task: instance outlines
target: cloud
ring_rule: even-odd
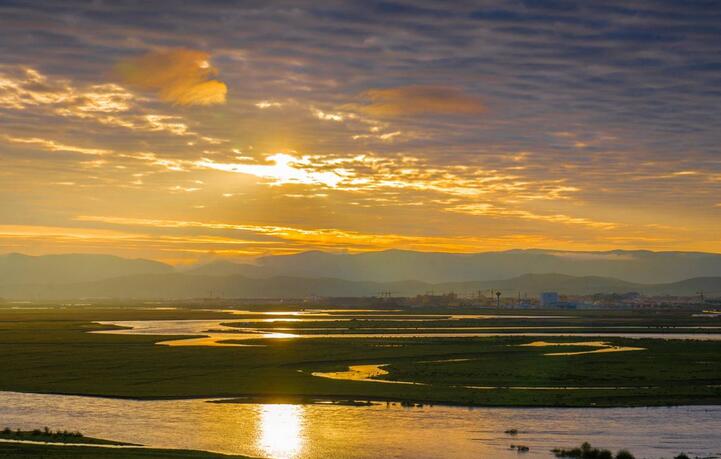
[[[19,144],[33,145],[48,151],[57,152],[71,152],[86,155],[106,155],[112,153],[111,151],[106,149],[90,148],[65,144],[52,140],[34,137],[28,138],[15,137],[7,135],[1,136],[8,142]]]
[[[480,99],[468,94],[461,90],[456,88],[440,86],[429,86],[414,85],[390,88],[371,89],[363,93],[363,96],[369,103],[359,105],[358,109],[371,116],[384,117],[399,117],[423,115],[471,115],[483,113],[485,108]]]
[[[525,210],[509,209],[486,203],[478,204],[462,204],[448,208],[449,211],[472,215],[485,216],[497,218],[509,218],[539,221],[556,224],[579,225],[601,230],[611,230],[617,228],[618,224],[610,222],[592,220],[587,218],[570,216],[563,214],[553,214],[549,215],[539,214]]]
[[[178,116],[145,111],[136,95],[118,84],[109,83],[82,85],[73,84],[70,80],[47,75],[33,68],[13,66],[0,66],[0,109],[16,111],[32,111],[38,116],[48,115],[54,117],[92,121],[108,127],[119,127],[136,131],[153,132],[164,132],[178,136],[194,137],[206,143],[213,144],[224,143],[223,139],[205,136],[191,130],[183,118]]]
[[[73,86],[68,80],[50,78],[46,75],[33,68],[22,68],[5,66],[0,73],[0,108],[21,110],[37,106],[52,106],[57,114],[64,116],[75,116],[88,117],[94,114],[101,114],[125,112],[130,111],[133,100],[133,95],[120,86],[110,83],[91,85],[80,88]]]
[[[271,180],[272,185],[279,185],[291,183],[304,184],[319,184],[335,188],[343,179],[342,172],[338,170],[330,171],[317,171],[311,169],[311,160],[307,157],[297,158],[288,154],[278,153],[265,158],[273,164],[233,164],[217,163],[205,160],[196,162],[197,167],[214,169],[223,171],[247,174]]]
[[[251,244],[265,245],[272,244],[282,244],[275,250],[284,249],[289,253],[297,252],[297,248],[338,249],[352,249],[356,251],[363,251],[403,247],[410,250],[422,250],[464,252],[473,253],[481,249],[496,249],[500,246],[505,247],[514,247],[518,239],[528,238],[533,239],[534,235],[509,235],[496,238],[482,237],[435,236],[407,235],[382,232],[372,233],[334,228],[304,228],[285,226],[239,224],[232,223],[150,219],[108,216],[84,216],[75,216],[75,221],[101,223],[126,227],[141,227],[183,229],[198,229],[210,233],[200,237],[185,238],[180,241],[184,244],[191,242],[200,245],[211,242],[215,245],[214,252],[232,255],[251,254],[256,250],[255,255],[267,253],[265,247],[253,248]],[[232,246],[238,244],[239,236],[247,236],[253,233],[269,239],[254,241],[240,240],[245,246],[241,253],[233,248],[226,250],[218,249],[223,245]],[[218,231],[240,231],[231,237],[211,236]],[[193,250],[195,249],[174,248],[174,250]]]
[[[262,100],[254,104],[257,108],[261,109],[274,108],[281,107],[283,104],[279,102],[266,100]]]
[[[252,175],[266,180],[266,184],[272,186],[291,184],[301,184],[375,195],[380,191],[397,192],[423,192],[453,197],[467,201],[483,196],[515,202],[550,200],[565,201],[581,190],[567,185],[561,180],[524,177],[509,171],[457,165],[433,164],[421,158],[412,156],[398,157],[360,154],[353,156],[300,155],[285,153],[264,156],[265,163],[245,162],[224,163],[205,158],[192,163],[197,169],[208,169]],[[407,198],[399,197],[394,199],[413,201],[416,195],[410,194]],[[461,211],[455,207],[454,212]]]
[[[318,109],[313,109],[312,111],[315,117],[321,120],[327,121],[342,122],[344,119],[343,115],[339,113],[328,113]]]
[[[227,87],[225,83],[211,78],[219,72],[209,62],[209,53],[201,51],[181,48],[151,51],[141,56],[122,60],[115,67],[116,72],[126,84],[143,90],[156,92],[161,99],[167,102],[178,105],[211,105],[222,104],[226,102]]]

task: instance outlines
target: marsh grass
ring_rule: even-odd
[[[31,441],[51,443],[57,443],[72,444],[76,443],[83,444],[125,445],[129,445],[128,443],[124,443],[94,438],[84,436],[80,431],[56,430],[52,430],[47,427],[28,430],[13,429],[6,427],[0,431],[0,439],[6,440]]]
[[[557,458],[589,459],[635,459],[632,454],[625,450],[621,450],[614,456],[610,450],[606,449],[593,448],[587,441],[579,447],[570,449],[554,449],[552,451]]]
[[[414,406],[427,403],[475,406],[572,406],[583,407],[638,406],[721,403],[721,386],[717,385],[721,367],[721,342],[610,338],[606,340],[617,346],[631,345],[647,348],[642,352],[548,357],[547,349],[517,346],[529,342],[529,337],[507,336],[480,338],[408,338],[260,340],[242,342],[259,347],[169,347],[154,344],[183,336],[117,335],[87,333],[106,328],[91,321],[228,318],[227,314],[194,310],[152,311],[128,308],[124,309],[58,309],[22,311],[0,309],[0,353],[3,357],[3,368],[0,372],[0,390],[152,399],[184,397],[305,397],[332,400],[370,400],[404,402]],[[312,376],[313,371],[345,371],[350,364],[387,363],[385,379],[426,383],[422,385],[403,385],[334,380]],[[671,317],[622,316],[613,319],[617,325],[637,324],[652,325],[666,323]],[[502,388],[515,386],[546,387],[608,387],[600,390],[514,390]],[[581,327],[600,321],[600,317],[572,314],[564,322]],[[544,341],[589,340],[581,338],[547,336]],[[687,313],[677,313],[677,323],[689,322]],[[514,319],[494,319],[499,325],[515,324]],[[489,386],[501,389],[473,389],[464,386]]]

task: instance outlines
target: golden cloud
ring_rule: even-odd
[[[462,204],[449,207],[448,211],[472,215],[485,216],[497,218],[517,218],[521,219],[539,221],[556,224],[579,225],[601,230],[611,230],[616,229],[619,225],[615,223],[592,220],[587,218],[570,216],[562,214],[553,214],[547,215],[534,213],[526,210],[512,209],[501,207],[486,203],[481,203],[477,204]]]
[[[338,186],[344,179],[344,172],[340,169],[325,171],[313,170],[310,157],[296,157],[282,153],[278,153],[265,158],[270,164],[216,163],[208,160],[196,161],[195,166],[202,168],[206,168],[229,172],[242,173],[270,180],[272,185],[281,185],[290,183],[305,184],[316,184],[323,185],[333,188]]]
[[[18,144],[25,144],[34,145],[45,150],[55,152],[70,152],[88,155],[106,155],[112,153],[110,150],[94,148],[90,148],[65,144],[52,140],[34,137],[28,138],[9,136],[11,135],[2,135],[0,137],[8,142]]]
[[[141,56],[122,60],[116,66],[115,71],[126,84],[143,90],[156,92],[161,99],[172,104],[183,105],[209,105],[222,104],[226,102],[227,87],[225,83],[211,78],[218,74],[218,70],[209,63],[209,53],[201,51],[182,48],[151,51]]]
[[[202,135],[191,130],[182,118],[178,116],[148,112],[142,108],[134,94],[120,85],[109,83],[79,86],[67,80],[50,77],[32,68],[4,68],[0,66],[0,108],[19,110],[28,110],[33,109],[44,114],[57,115],[64,118],[76,118],[96,122],[105,126],[120,127],[136,131],[163,132],[179,136],[193,137],[207,144],[221,144],[225,140]]]
[[[368,102],[355,107],[368,115],[380,117],[399,117],[421,115],[468,115],[479,114],[485,111],[485,107],[479,99],[456,88],[437,86],[427,86],[415,85],[401,87],[377,89],[371,89],[361,94]]]
[[[532,235],[512,235],[495,238],[491,237],[444,236],[413,236],[389,233],[370,233],[334,228],[304,228],[268,225],[256,225],[210,222],[167,220],[105,216],[77,216],[74,220],[82,222],[97,222],[123,226],[135,226],[159,228],[192,228],[208,230],[238,230],[278,238],[274,241],[249,241],[241,240],[245,246],[240,253],[232,248],[224,252],[229,255],[252,254],[255,249],[255,255],[267,253],[268,247],[247,247],[256,244],[266,246],[270,244],[280,245],[273,250],[274,253],[293,253],[309,249],[350,249],[354,251],[363,251],[396,248],[401,247],[410,250],[465,252],[472,253],[482,249],[496,249],[500,247],[516,247],[519,241],[536,241],[541,245],[545,238]],[[235,238],[213,237],[212,242],[218,245],[226,244],[230,245],[239,244]],[[210,236],[200,237],[196,235],[182,240],[205,242],[211,241]],[[216,246],[212,249],[216,253],[224,253]]]
[[[278,153],[264,158],[264,162],[241,162],[233,163],[217,162],[206,157],[191,164],[198,169],[209,169],[251,175],[264,179],[265,183],[272,186],[291,184],[301,184],[374,195],[381,191],[397,192],[401,190],[434,193],[467,201],[482,197],[498,201],[519,203],[529,201],[558,200],[570,200],[572,195],[582,190],[576,187],[566,185],[564,180],[535,179],[518,175],[517,171],[474,168],[461,165],[437,165],[413,156],[398,158],[373,155],[361,155],[341,157],[326,157],[319,155],[298,155],[287,153]]]

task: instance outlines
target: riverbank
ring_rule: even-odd
[[[48,428],[28,430],[12,429],[6,426],[0,433],[0,441],[11,442],[51,443],[64,444],[102,445],[125,446],[140,446],[110,440],[88,437],[79,432],[75,431],[60,430],[54,431]]]
[[[0,457],[7,458],[33,457],[54,458],[125,458],[129,459],[142,458],[173,458],[196,459],[235,458],[243,459],[247,456],[230,456],[200,451],[144,448],[142,445],[86,436],[77,431],[59,430],[52,430],[47,427],[40,429],[24,430],[5,427],[0,433]]]
[[[62,445],[45,445],[18,443],[0,442],[0,457],[5,458],[27,459],[32,458],[57,459],[94,459],[98,458],[107,459],[214,459],[251,459],[247,456],[227,455],[199,451],[143,448],[113,448],[94,446]]]

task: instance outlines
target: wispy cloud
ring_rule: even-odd
[[[195,166],[202,168],[208,168],[222,171],[246,174],[270,180],[272,185],[279,185],[292,183],[305,184],[320,184],[335,188],[343,179],[341,171],[337,169],[333,171],[319,171],[308,168],[312,161],[307,157],[298,158],[287,154],[279,153],[267,157],[266,160],[272,164],[218,163],[208,160],[195,161]]]
[[[448,208],[449,211],[476,215],[487,216],[499,218],[517,218],[558,224],[587,226],[596,229],[609,230],[617,228],[618,224],[610,222],[599,221],[587,218],[570,216],[562,214],[540,214],[525,210],[505,208],[486,203],[479,204],[466,204],[456,205]]]
[[[264,158],[265,163],[219,162],[205,159],[193,163],[197,168],[208,168],[221,171],[251,175],[268,180],[268,184],[274,186],[289,184],[317,185],[339,190],[371,193],[384,190],[409,190],[447,195],[466,200],[482,197],[518,202],[540,200],[563,200],[579,190],[558,179],[532,179],[513,172],[458,165],[433,164],[421,158],[410,156],[399,157],[361,154],[349,157],[343,156],[301,155],[294,152],[269,155]]]
[[[36,146],[47,151],[58,152],[66,152],[79,153],[85,155],[106,155],[112,152],[105,149],[84,147],[75,145],[69,145],[53,140],[33,137],[29,138],[14,137],[8,135],[0,136],[0,138],[12,143]]]
[[[88,85],[83,88],[77,88],[65,79],[52,79],[35,69],[26,67],[22,68],[6,66],[0,69],[0,107],[14,109],[23,109],[35,106],[51,106],[58,115],[89,116],[100,113],[104,114],[111,113],[125,112],[130,110],[134,97],[130,92],[118,85],[110,83]]]
[[[283,244],[292,252],[294,246],[336,250],[352,249],[356,251],[363,251],[394,248],[403,248],[415,250],[428,250],[462,252],[471,252],[500,246],[512,246],[523,238],[534,239],[533,235],[517,235],[495,238],[459,237],[415,236],[387,233],[368,233],[332,228],[305,228],[281,226],[256,225],[210,222],[146,219],[104,216],[78,216],[75,220],[87,222],[100,222],[114,225],[132,227],[175,228],[193,228],[211,231],[230,230],[269,236],[275,238],[278,243]],[[226,236],[224,240],[231,244],[233,239]],[[261,241],[260,245],[266,244],[270,241]],[[266,249],[261,247],[257,255]],[[214,242],[222,242],[217,237]],[[248,248],[243,249],[246,253]]]
[[[182,117],[143,109],[139,100],[133,93],[118,84],[110,83],[93,84],[78,86],[63,78],[52,78],[36,69],[5,66],[4,73],[0,67],[0,108],[22,111],[32,110],[61,117],[93,122],[106,126],[123,128],[136,131],[161,132],[181,136],[193,137],[205,143],[215,144],[222,143],[222,139],[205,136],[193,131]]]

